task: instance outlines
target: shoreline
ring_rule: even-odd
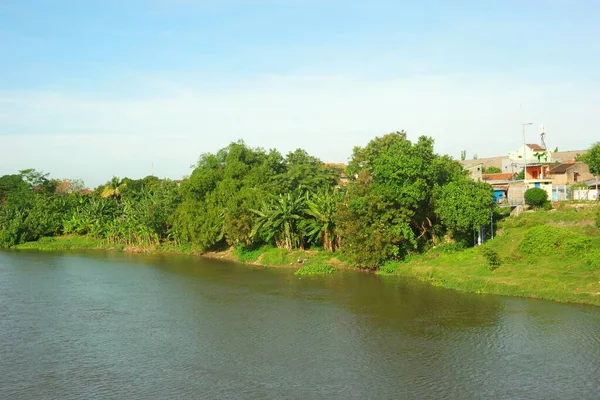
[[[99,239],[83,236],[60,236],[43,238],[36,242],[28,242],[12,248],[16,250],[62,251],[75,250],[100,250],[133,253],[189,255],[209,259],[215,259],[264,268],[276,268],[295,269],[297,275],[323,275],[339,270],[351,270],[389,276],[398,276],[411,278],[436,286],[468,293],[487,294],[548,300],[558,303],[600,305],[600,227],[594,226],[593,219],[600,207],[592,207],[584,212],[572,209],[530,212],[503,221],[495,239],[482,246],[474,248],[458,249],[451,243],[442,244],[422,254],[408,256],[405,261],[390,261],[382,265],[378,271],[368,270],[352,267],[345,260],[343,254],[312,250],[295,250],[289,251],[269,246],[248,250],[233,248],[202,253],[192,247],[167,245],[159,246],[116,246]],[[497,253],[501,263],[491,269],[485,254],[487,250]]]

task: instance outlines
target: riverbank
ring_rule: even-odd
[[[546,211],[526,212],[517,217],[511,217],[501,222],[495,239],[478,248],[459,249],[453,244],[445,244],[432,249],[426,253],[412,256],[403,261],[391,261],[382,266],[377,273],[384,275],[396,275],[416,278],[434,285],[466,292],[537,298],[567,303],[579,303],[600,306],[600,230],[595,223],[600,207],[596,204],[585,206],[566,204],[557,209]],[[151,247],[127,246],[116,246],[99,239],[76,236],[62,236],[43,239],[19,245],[15,249],[34,249],[43,251],[96,249],[130,252],[183,254],[215,258],[258,266],[297,269],[296,275],[310,275],[331,273],[338,269],[353,269],[342,254],[333,254],[323,251],[288,251],[270,246],[265,246],[254,249],[230,248],[225,250],[202,253],[191,247],[167,245]]]
[[[468,292],[536,298],[566,303],[576,303],[600,306],[600,229],[595,225],[600,207],[596,205],[586,206],[566,204],[555,210],[526,212],[517,217],[511,217],[500,223],[497,236],[483,246],[457,251],[447,244],[432,249],[425,254],[413,256],[402,262],[390,262],[381,267],[380,274],[414,277],[437,286]]]
[[[12,247],[17,250],[58,251],[81,250],[99,250],[138,253],[148,253],[190,255],[236,262],[256,266],[297,269],[296,275],[316,275],[332,273],[339,269],[353,269],[344,260],[342,255],[329,253],[325,251],[301,250],[288,251],[271,246],[264,246],[254,249],[230,248],[219,251],[202,252],[198,249],[187,246],[180,246],[169,244],[165,244],[158,246],[137,246],[117,245],[110,243],[105,240],[87,236],[65,235],[66,236],[45,237],[37,241],[25,243]]]

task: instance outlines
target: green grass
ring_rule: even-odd
[[[510,218],[501,223],[498,236],[481,247],[451,252],[434,248],[424,254],[415,256],[404,262],[389,262],[381,267],[380,273],[415,277],[438,286],[469,292],[540,298],[554,301],[600,305],[600,229],[594,225],[599,208],[595,206],[577,211],[566,207],[551,211],[527,212],[516,218]],[[499,264],[495,269],[490,267],[489,256],[491,250],[500,256]]]
[[[49,237],[44,237],[34,242],[27,242],[14,246],[13,248],[21,250],[29,250],[52,251],[62,250],[93,249],[110,249],[115,247],[106,242],[105,240],[88,236],[66,235],[65,236]]]
[[[299,276],[304,276],[323,275],[333,273],[338,269],[330,265],[324,264],[314,264],[312,265],[305,265],[300,268],[293,274]]]

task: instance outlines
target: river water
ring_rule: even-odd
[[[295,278],[292,270],[258,268],[190,257],[92,252],[72,253],[0,252],[0,399],[457,399],[480,398],[503,399],[600,399],[600,307],[562,305],[544,301],[460,293],[423,284],[406,278],[384,277],[348,271],[317,278]]]

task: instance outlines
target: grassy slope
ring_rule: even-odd
[[[598,206],[577,210],[568,204],[557,210],[529,212],[515,218],[510,218],[502,223],[497,237],[485,245],[497,251],[502,259],[501,266],[492,272],[479,247],[452,253],[444,253],[443,248],[431,250],[425,254],[413,257],[404,262],[392,262],[384,266],[382,273],[415,277],[439,286],[470,292],[532,297],[557,301],[600,305],[600,229],[593,225],[599,210]],[[560,233],[565,240],[557,239],[546,234]],[[536,246],[523,246],[522,242],[526,238]],[[547,247],[546,251],[531,251],[531,249]],[[542,230],[545,235],[537,235]]]

